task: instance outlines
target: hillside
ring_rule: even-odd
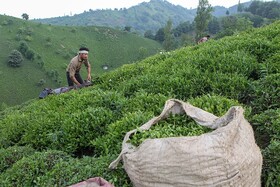
[[[205,43],[190,47],[186,47],[172,52],[157,54],[136,63],[124,65],[112,71],[96,77],[96,82],[94,86],[58,95],[51,95],[42,100],[35,99],[24,104],[7,109],[0,113],[0,172],[0,186],[67,186],[92,177],[100,176],[112,183],[117,187],[131,187],[132,185],[122,165],[113,171],[108,169],[109,164],[116,159],[121,150],[123,137],[127,132],[140,126],[161,113],[164,104],[169,98],[174,98],[184,101],[218,116],[223,116],[231,106],[239,106],[243,108],[245,117],[252,126],[254,130],[256,141],[262,152],[263,159],[262,176],[262,187],[280,186],[279,180],[280,164],[279,154],[280,148],[280,113],[279,108],[280,94],[280,23],[279,21],[265,27],[251,30],[218,40],[210,40]],[[158,138],[171,136],[175,137],[183,135],[179,132],[185,132],[189,127],[186,119],[175,119],[169,127],[156,129],[147,137]],[[206,132],[191,126],[195,132]],[[146,133],[140,130],[136,133],[140,135]],[[182,136],[191,136],[200,134],[192,134]],[[149,134],[149,130],[145,135]]]
[[[178,26],[180,23],[189,21],[192,22],[196,15],[196,9],[188,9],[178,5],[174,5],[164,0],[152,0],[149,2],[144,2],[126,9],[126,8],[117,10],[119,9],[110,10],[112,9],[100,10],[88,10],[83,13],[70,16],[57,17],[53,18],[40,19],[36,19],[32,20],[32,21],[56,25],[70,25],[75,26],[79,25],[84,26],[94,25],[99,26],[105,26],[115,28],[123,28],[126,26],[131,26],[133,30],[142,34],[146,31],[150,30],[155,33],[160,28],[164,27],[169,19],[171,19],[174,27]],[[226,16],[227,7],[218,6],[214,8],[213,15],[217,17]],[[237,5],[229,8],[231,14],[237,13]],[[251,3],[242,3],[246,8]]]
[[[90,52],[89,59],[92,64],[92,75],[96,76],[105,72],[110,71],[124,64],[132,63],[159,52],[162,48],[160,44],[156,42],[132,33],[116,30],[111,28],[92,26],[85,27],[63,26],[57,26],[41,24],[12,17],[0,15],[0,55],[1,59],[0,68],[0,74],[2,78],[0,80],[0,87],[1,91],[0,104],[11,106],[19,104],[33,98],[37,98],[42,89],[46,87],[54,88],[66,85],[65,69],[71,58],[77,54],[79,47],[85,45],[90,48]],[[30,58],[25,58],[20,68],[14,68],[7,66],[8,58],[12,50],[19,49],[22,43],[25,50],[27,49]],[[102,69],[105,65],[108,69]]]

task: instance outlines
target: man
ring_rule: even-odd
[[[202,38],[198,41],[198,45],[200,43],[206,42],[210,37],[210,35],[208,35]]]
[[[79,88],[83,83],[84,82],[79,72],[83,64],[84,64],[87,70],[87,81],[91,81],[91,68],[90,64],[88,60],[88,55],[89,49],[85,47],[81,47],[79,50],[78,55],[73,58],[72,59],[66,70],[66,74],[68,83],[68,86],[74,86],[75,83]]]

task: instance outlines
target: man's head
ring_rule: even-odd
[[[88,59],[88,55],[89,49],[85,47],[81,47],[79,50],[79,55],[82,60],[87,60]]]

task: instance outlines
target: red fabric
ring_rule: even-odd
[[[109,182],[104,179],[100,177],[93,177],[95,178],[90,178],[85,181],[69,186],[70,187],[85,187],[90,184],[97,184],[98,187],[113,187],[115,186],[109,183]]]

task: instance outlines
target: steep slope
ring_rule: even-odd
[[[39,94],[44,87],[49,87],[53,88],[66,85],[65,70],[67,65],[72,57],[76,55],[79,47],[85,45],[90,48],[90,52],[89,59],[92,64],[92,75],[96,76],[107,71],[110,71],[124,64],[131,63],[156,53],[162,49],[161,45],[156,42],[132,33],[117,30],[110,28],[89,26],[91,27],[81,27],[59,26],[46,25],[23,20],[7,16],[0,15],[0,49],[1,47],[0,55],[1,59],[0,68],[0,74],[2,77],[0,80],[0,87],[1,91],[0,104],[4,103],[10,106],[18,104],[33,98],[37,98]],[[22,50],[28,52],[29,57],[25,57],[21,67],[15,68],[8,67],[7,62],[11,51],[15,49],[19,50],[20,46]],[[108,69],[102,69],[105,65]]]
[[[0,128],[0,146],[4,158],[15,158],[5,160],[0,168],[0,185],[6,184],[30,186],[34,185],[45,186],[66,186],[94,176],[101,176],[115,185],[125,187],[132,186],[122,166],[113,171],[108,170],[108,166],[117,156],[121,149],[123,136],[129,131],[138,127],[153,117],[159,115],[167,99],[174,98],[189,102],[194,105],[221,117],[232,105],[241,105],[245,110],[245,117],[253,126],[257,142],[262,150],[264,160],[262,181],[264,186],[279,186],[279,167],[280,161],[277,156],[280,150],[280,122],[279,110],[280,90],[280,54],[280,21],[259,29],[255,29],[218,40],[214,40],[192,47],[188,47],[168,53],[158,54],[140,62],[123,66],[98,77],[94,86],[84,89],[73,91],[64,94],[50,96],[43,100],[34,100],[20,106],[9,108],[1,113]],[[168,134],[167,130],[163,131],[159,130],[155,134]],[[172,128],[178,124],[175,120]]]

